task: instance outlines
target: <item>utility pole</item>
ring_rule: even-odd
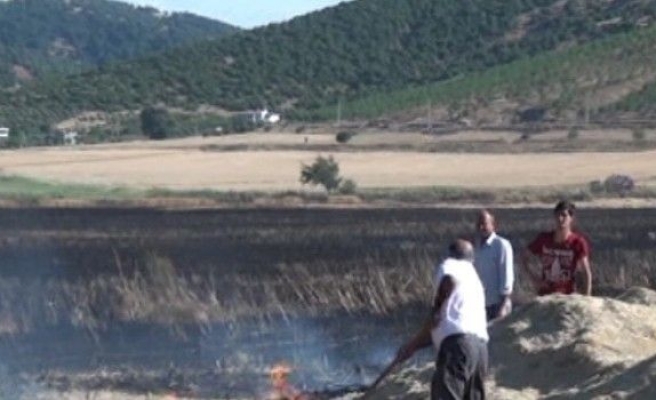
[[[432,134],[433,130],[433,114],[432,101],[429,97],[428,104],[428,133],[431,134]]]
[[[338,100],[337,110],[336,121],[337,127],[340,127],[341,125],[342,113],[342,100],[341,95]]]
[[[587,127],[589,123],[590,113],[590,91],[586,92],[585,103],[585,112],[584,126]]]

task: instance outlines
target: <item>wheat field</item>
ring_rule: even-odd
[[[0,153],[0,170],[3,175],[15,175],[56,182],[182,190],[267,191],[302,190],[299,180],[301,166],[312,162],[320,153],[295,147],[288,150],[265,150],[206,151],[208,145],[271,144],[297,145],[303,142],[304,135],[280,134],[265,135],[256,134],[214,138],[192,138],[154,142],[143,141],[139,142],[88,146],[9,150]],[[446,186],[468,188],[539,188],[584,184],[617,173],[630,175],[642,186],[656,186],[656,151],[630,152],[532,153],[502,154],[460,153],[433,153],[414,151],[358,151],[352,147],[347,152],[333,151],[322,155],[333,155],[339,163],[342,176],[353,179],[361,188],[411,188],[437,186]],[[310,135],[310,143],[334,143],[334,135]],[[408,141],[417,139],[410,135]]]

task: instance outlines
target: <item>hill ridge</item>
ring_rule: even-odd
[[[69,73],[100,66],[108,62],[132,59],[151,53],[205,39],[215,39],[238,30],[233,26],[217,21],[187,13],[166,13],[154,8],[107,0],[11,0],[0,3],[0,86],[7,87],[54,73]]]

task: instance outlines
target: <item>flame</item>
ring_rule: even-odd
[[[280,363],[271,368],[269,372],[273,390],[270,397],[270,400],[306,400],[306,397],[302,393],[289,383],[288,378],[292,371],[292,369],[288,364]]]
[[[270,377],[272,385],[275,390],[279,390],[284,389],[289,385],[288,381],[288,377],[292,371],[292,369],[290,366],[281,363],[274,366],[270,371]]]

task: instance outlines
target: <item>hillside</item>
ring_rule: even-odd
[[[67,73],[79,71],[114,61],[131,59],[151,53],[205,39],[214,39],[238,30],[230,25],[189,14],[164,14],[153,8],[135,6],[110,0],[12,0],[0,3],[0,87],[7,87],[55,72]]]
[[[550,123],[571,125],[582,124],[587,120],[600,123],[629,123],[621,119],[640,117],[646,118],[655,116],[656,80],[656,27],[645,27],[561,50],[554,50],[448,80],[422,85],[416,85],[397,90],[375,92],[343,103],[341,112],[344,119],[423,120],[426,124],[430,115],[437,124],[456,125],[465,122],[478,126],[505,126],[521,123],[521,110],[531,108],[545,110],[540,120]],[[330,120],[336,117],[336,105],[296,110],[292,114],[295,118],[310,121]]]
[[[656,15],[656,0],[618,0],[607,2],[588,0],[358,0],[304,16],[282,24],[276,24],[236,34],[219,41],[202,43],[133,62],[120,64],[75,76],[57,77],[19,90],[0,100],[0,124],[7,124],[32,136],[43,126],[89,110],[113,111],[138,110],[149,104],[160,104],[190,111],[204,104],[230,110],[241,110],[266,105],[281,109],[300,118],[311,118],[313,114],[297,112],[334,105],[339,98],[350,99],[361,98],[376,93],[383,97],[392,92],[456,79],[462,82],[512,62],[521,62],[547,53],[575,56],[577,46],[627,34],[650,25]],[[582,52],[583,61],[589,65],[603,66],[590,54]],[[547,68],[541,82],[562,81]],[[567,95],[575,98],[579,92]]]
[[[506,320],[491,329],[490,357],[494,380],[490,386],[490,398],[494,400],[584,399],[588,400],[613,398],[634,399],[653,399],[656,393],[653,381],[656,377],[656,293],[646,289],[634,288],[629,290],[618,299],[555,296],[539,299],[518,310]],[[371,398],[384,398],[423,399],[427,396],[434,363],[406,368],[387,381]],[[342,399],[358,399],[359,395],[350,395]]]

